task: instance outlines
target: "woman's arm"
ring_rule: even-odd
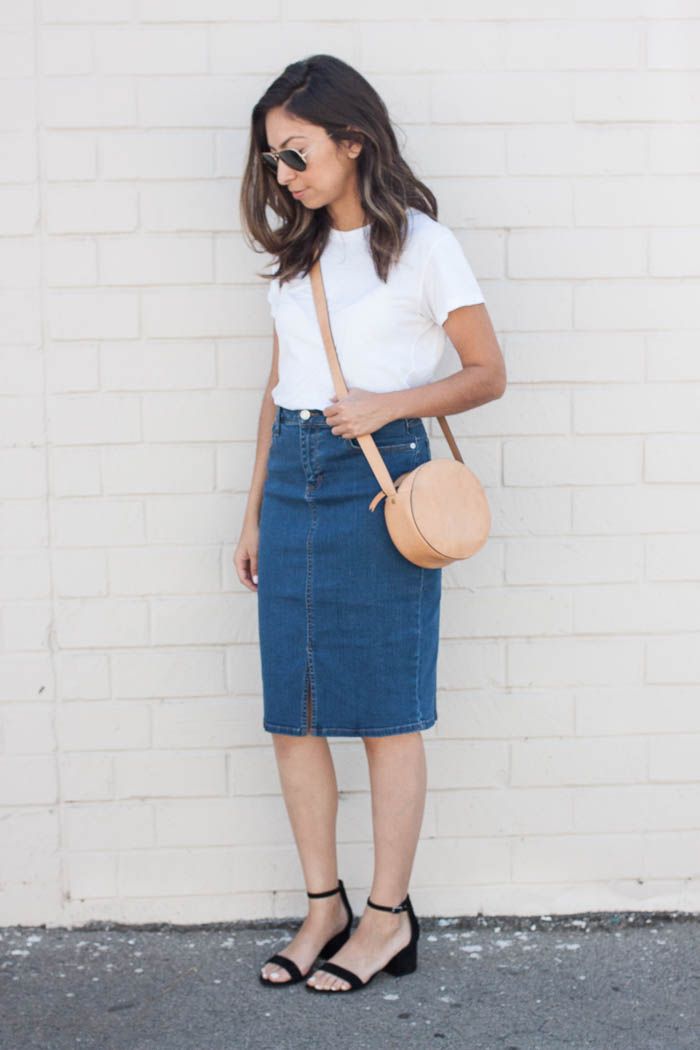
[[[275,414],[276,407],[271,395],[271,391],[278,381],[278,367],[279,345],[276,331],[273,327],[273,351],[271,371],[263,396],[258,423],[256,454],[248,497],[243,522],[244,526],[251,523],[258,526],[264,484],[266,477],[270,443],[270,436]]]
[[[253,592],[257,592],[259,540],[259,521],[263,492],[267,471],[272,428],[276,407],[271,395],[271,390],[277,384],[279,350],[277,335],[273,328],[273,357],[271,371],[264,393],[259,417],[255,463],[239,540],[233,556],[234,565],[241,583]]]
[[[455,414],[500,398],[507,388],[505,363],[484,303],[460,307],[450,311],[443,327],[457,350],[463,366],[460,371],[441,380],[407,389],[385,392],[371,392],[358,388],[348,388],[348,394],[339,399],[334,396],[331,405],[323,410],[333,433],[348,438],[370,433],[388,422],[404,417],[431,417]]]
[[[463,367],[460,371],[443,379],[409,389],[387,392],[380,395],[385,403],[389,420],[404,417],[425,417],[444,416],[465,411],[501,397],[505,391],[507,382],[505,364],[486,306],[480,303],[451,310],[442,326],[458,352]]]

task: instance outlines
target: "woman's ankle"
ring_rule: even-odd
[[[384,936],[389,937],[406,925],[410,926],[410,921],[406,912],[392,913],[382,912],[367,906],[360,919],[360,924],[364,930],[372,931]]]
[[[309,899],[307,916],[310,923],[316,925],[316,924],[325,926],[331,923],[339,922],[342,916],[347,922],[347,911],[339,894],[330,897],[318,899]]]

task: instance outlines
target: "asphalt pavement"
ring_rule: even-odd
[[[0,1050],[333,1050],[459,1048],[465,1050],[700,1050],[700,915],[643,913],[422,920],[417,972],[398,978],[380,974],[361,992],[318,994],[301,985],[269,989],[257,982],[260,964],[290,940],[296,922],[209,925],[196,927],[154,926],[127,927],[100,922],[83,928],[7,927],[0,931]]]

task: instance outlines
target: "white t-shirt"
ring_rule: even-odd
[[[430,383],[444,350],[446,335],[442,326],[450,311],[460,306],[484,303],[484,297],[457,238],[450,228],[414,208],[408,209],[408,235],[400,261],[391,267],[386,284],[377,276],[369,248],[369,225],[344,232],[332,228],[320,261],[332,333],[346,386],[384,393]],[[267,296],[279,341],[278,382],[271,392],[274,403],[291,409],[328,407],[335,391],[312,296],[310,275],[286,282],[280,290],[278,279],[271,280]]]

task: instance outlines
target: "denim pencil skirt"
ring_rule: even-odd
[[[384,518],[385,499],[371,512],[368,505],[380,488],[358,441],[333,434],[322,410],[276,407],[259,520],[258,582],[258,624],[263,693],[263,728],[281,734],[329,736],[383,736],[427,729],[436,722],[436,683],[442,570],[419,567],[404,557],[392,543]],[[431,459],[430,441],[421,418],[395,419],[371,433],[393,479]]]

